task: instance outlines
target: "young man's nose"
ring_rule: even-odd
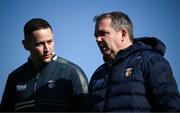
[[[47,43],[45,43],[44,46],[44,51],[47,52],[49,51],[49,48]]]

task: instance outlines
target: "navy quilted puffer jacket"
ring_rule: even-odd
[[[177,84],[173,76],[171,68],[167,60],[163,56],[165,52],[165,45],[159,40],[155,38],[151,37],[147,38],[146,37],[142,38],[134,39],[133,45],[118,53],[114,61],[109,61],[104,59],[105,63],[98,68],[94,73],[90,81],[89,88],[89,95],[90,109],[93,111],[119,111],[141,112],[162,111],[180,111],[180,96],[178,91]]]

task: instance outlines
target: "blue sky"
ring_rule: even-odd
[[[36,17],[45,19],[52,25],[55,38],[55,50],[57,55],[65,58],[79,65],[83,69],[87,76],[89,80],[91,76],[97,67],[103,63],[102,56],[96,43],[93,35],[94,33],[94,27],[93,18],[94,16],[105,12],[118,11],[122,11],[128,14],[132,21],[134,26],[134,36],[136,37],[151,36],[156,37],[165,43],[167,47],[166,52],[165,58],[168,60],[172,67],[173,72],[179,88],[180,90],[180,71],[179,67],[180,61],[180,52],[179,48],[180,38],[180,13],[178,13],[180,10],[180,0],[112,0],[0,0],[0,26],[1,24],[0,31],[1,40],[0,49],[0,79],[1,77],[0,86],[0,101],[2,95],[8,74],[21,65],[27,61],[29,54],[23,47],[21,42],[23,38],[23,27],[26,22],[30,19]]]

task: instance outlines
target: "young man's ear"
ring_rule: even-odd
[[[28,50],[29,50],[28,44],[27,40],[22,40],[22,43],[25,49]]]

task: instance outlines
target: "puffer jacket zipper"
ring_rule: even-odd
[[[112,71],[113,67],[112,63],[108,63],[107,67],[106,65],[107,70],[106,68],[107,72],[106,71],[107,75],[107,80],[106,81],[107,83],[105,95],[105,99],[103,111],[105,112],[108,111],[109,105],[109,101],[111,92],[111,88],[112,76]]]

